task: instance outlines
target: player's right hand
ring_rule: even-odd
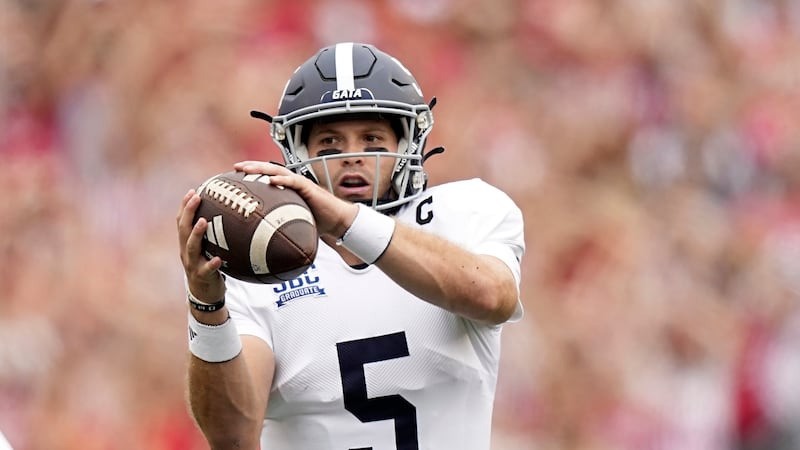
[[[202,254],[202,239],[206,231],[208,224],[204,218],[200,218],[193,224],[195,213],[200,203],[201,199],[194,189],[190,189],[183,198],[176,219],[180,251],[180,258],[186,275],[187,287],[198,300],[209,303],[214,303],[223,297],[225,293],[225,286],[224,281],[219,271],[223,261],[217,256],[209,260]]]

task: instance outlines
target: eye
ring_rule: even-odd
[[[318,144],[324,146],[332,146],[339,142],[339,141],[338,137],[334,136],[326,136],[328,137],[323,137],[318,140]]]
[[[377,135],[373,134],[369,134],[365,136],[365,141],[369,143],[377,143],[382,141],[384,137]]]

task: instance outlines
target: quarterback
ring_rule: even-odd
[[[254,111],[253,116],[268,120],[271,135],[283,153],[285,165],[247,160],[234,165],[235,170],[269,175],[270,183],[297,191],[309,205],[321,237],[315,263],[298,278],[278,284],[248,283],[220,275],[221,259],[203,257],[200,243],[208,225],[204,219],[192,221],[201,198],[192,189],[183,197],[176,221],[187,286],[189,331],[188,400],[192,414],[213,449],[335,449],[340,450],[489,449],[502,324],[519,320],[524,312],[519,298],[520,264],[524,249],[522,212],[506,194],[477,178],[428,187],[423,162],[442,149],[423,151],[433,123],[432,102],[426,104],[415,78],[398,60],[369,44],[342,43],[321,49],[296,70],[285,86],[276,117]]]

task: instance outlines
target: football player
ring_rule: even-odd
[[[271,135],[283,153],[285,165],[247,160],[233,165],[236,170],[270,175],[270,183],[298,191],[314,214],[321,240],[315,263],[300,278],[274,285],[248,283],[222,276],[220,258],[205,259],[200,248],[207,224],[203,218],[192,224],[200,197],[191,189],[183,199],[176,221],[189,298],[190,362],[188,368],[188,399],[193,416],[213,448],[312,449],[488,449],[503,324],[521,319],[523,312],[519,298],[520,262],[524,249],[522,212],[506,194],[477,178],[428,187],[423,164],[427,156],[442,150],[423,151],[433,123],[433,101],[426,103],[415,78],[398,60],[369,44],[341,43],[322,49],[296,69],[285,87],[276,117],[254,111],[253,115],[269,121]]]

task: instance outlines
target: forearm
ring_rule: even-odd
[[[190,360],[188,366],[188,400],[193,416],[213,449],[257,448],[258,441],[267,399],[268,385],[264,384],[268,366],[270,352],[259,347],[267,347],[261,341],[249,336],[240,337],[234,328],[227,329],[225,333],[220,333],[222,324],[233,327],[233,323],[229,322],[227,308],[211,313],[202,313],[192,310],[190,320]],[[239,346],[240,352],[231,342]]]
[[[218,363],[207,363],[190,354],[188,374],[188,394],[191,411],[198,425],[206,437],[212,449],[257,449],[264,409],[259,410],[257,396],[247,373],[246,361],[241,355],[228,362]]]
[[[391,243],[376,264],[388,275],[411,293],[431,303],[468,318],[490,323],[502,323],[510,317],[516,305],[517,295],[516,286],[510,269],[498,259],[490,256],[474,254],[452,243],[433,235],[397,223]]]

